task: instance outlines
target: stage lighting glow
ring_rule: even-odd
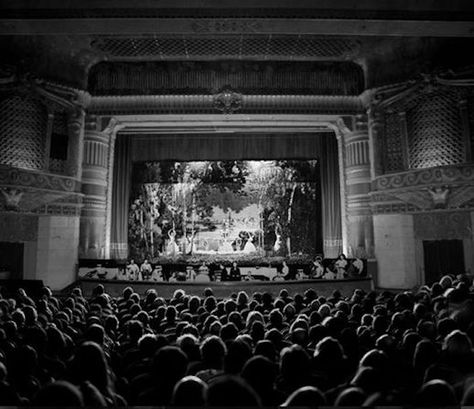
[[[249,256],[287,255],[291,253],[310,254],[314,252],[314,223],[316,219],[319,171],[317,161],[280,160],[276,161],[234,161],[150,162],[138,163],[134,165],[129,225],[129,243],[134,257],[179,257],[225,255],[235,258]]]

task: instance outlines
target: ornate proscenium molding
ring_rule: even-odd
[[[450,70],[428,73],[422,73],[415,79],[370,90],[362,95],[361,98],[365,106],[380,109],[387,109],[397,103],[411,97],[415,97],[422,93],[428,93],[440,87],[474,87],[474,69],[469,69],[459,73]]]
[[[236,92],[236,95],[221,96],[220,94],[212,95],[144,95],[122,96],[93,96],[88,111],[91,115],[111,116],[116,115],[143,114],[185,114],[189,113],[212,114],[216,112],[216,95],[223,99],[218,102],[218,106],[222,107],[232,99],[236,99],[235,103],[240,104],[239,113],[252,114],[268,113],[293,114],[308,114],[353,115],[363,113],[363,106],[361,100],[358,96],[328,96],[296,95],[240,95]]]
[[[226,86],[213,96],[214,107],[219,111],[225,114],[231,114],[238,111],[242,108],[243,100],[242,94],[235,91],[229,86]]]
[[[197,19],[191,23],[192,29],[197,33],[251,33],[260,31],[262,28],[262,21],[255,19],[250,20],[250,19],[227,19],[205,19],[207,20]]]
[[[72,110],[80,109],[81,110],[85,109],[89,106],[91,99],[90,95],[88,92],[68,87],[54,83],[35,78],[30,80],[32,90],[42,97],[48,102],[55,104],[61,109]]]

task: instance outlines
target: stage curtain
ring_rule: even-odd
[[[316,140],[320,160],[321,182],[321,199],[324,256],[327,258],[333,258],[338,256],[342,251],[341,207],[340,194],[339,166],[337,141],[334,134],[321,134]]]
[[[338,154],[338,149],[336,137],[333,132],[319,132],[321,133],[269,134],[220,134],[154,135],[133,135],[131,139],[131,161],[164,160],[237,160],[241,159],[254,160],[303,159],[319,159],[321,172],[321,197],[323,244],[324,256],[328,258],[335,257],[342,252],[341,211]],[[125,226],[127,222],[125,209],[123,215],[125,215],[124,224],[120,226],[122,237],[126,237]],[[128,206],[128,195],[123,202]]]
[[[127,135],[119,135],[116,140],[113,173],[112,208],[111,223],[111,235],[110,258],[115,259],[124,259],[128,257],[128,219],[129,197],[131,185],[132,160],[131,151],[131,138]]]

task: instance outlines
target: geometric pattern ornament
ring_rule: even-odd
[[[12,95],[8,97],[0,99],[0,110],[1,114],[0,125],[0,164],[8,165],[14,167],[37,170],[43,169],[44,163],[44,151],[45,147],[47,115],[44,106],[38,101],[28,96]]]
[[[401,140],[400,117],[398,113],[392,113],[385,116],[385,130],[384,149],[385,153],[384,170],[387,172],[395,172],[404,170],[403,167],[404,162],[403,157],[402,141]]]
[[[321,59],[325,58],[342,59],[354,54],[359,49],[359,44],[355,40],[347,38],[326,38],[305,36],[243,35],[231,35],[224,38],[200,37],[186,37],[180,36],[164,38],[145,37],[141,38],[108,37],[98,38],[91,43],[93,47],[107,54],[110,58],[117,57],[121,58],[128,57],[153,57],[161,60],[206,58],[213,57],[238,59],[252,57],[258,57],[264,59],[281,58]]]
[[[409,166],[413,169],[417,169],[448,165],[459,164],[465,162],[465,151],[461,128],[461,119],[458,104],[446,94],[441,91],[437,91],[421,96],[416,100],[416,104],[407,113],[409,141]]]

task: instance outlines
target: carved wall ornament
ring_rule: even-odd
[[[433,207],[436,208],[445,208],[447,205],[448,199],[448,195],[450,191],[451,190],[447,187],[443,186],[438,186],[431,188],[427,189],[431,196],[433,203]]]
[[[89,105],[91,100],[90,94],[88,92],[64,86],[59,84],[53,83],[37,78],[31,78],[29,81],[31,88],[35,93],[44,99],[46,104],[53,104],[53,110],[66,110],[73,111],[86,109]]]
[[[462,182],[469,182],[474,183],[474,166],[470,165],[461,166],[447,166],[416,170],[393,174],[389,174],[376,178],[373,183],[373,189],[378,191],[425,185],[461,183]]]
[[[231,87],[227,86],[220,90],[221,91],[213,96],[214,107],[218,110],[225,114],[231,114],[238,111],[242,108],[243,100],[243,95],[233,90]]]
[[[374,213],[401,213],[408,212],[425,211],[441,209],[452,209],[471,208],[474,197],[474,185],[462,185],[452,186],[439,186],[407,190],[396,190],[388,192],[371,194],[371,205]],[[400,202],[404,202],[403,206]]]
[[[0,188],[2,194],[5,201],[5,209],[11,211],[18,211],[19,209],[20,202],[24,194],[24,192],[19,189],[15,188]]]
[[[4,166],[0,166],[0,185],[5,185],[13,187],[33,187],[47,190],[71,192],[78,192],[80,189],[80,182],[72,178],[49,174],[36,172]]]

